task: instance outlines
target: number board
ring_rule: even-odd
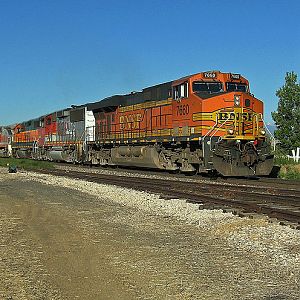
[[[231,74],[231,79],[239,80],[240,78],[240,74]]]
[[[178,105],[177,108],[177,116],[184,116],[189,114],[190,108],[189,110],[189,105],[187,104],[183,105]]]
[[[212,79],[217,78],[217,74],[214,72],[205,72],[203,75],[204,78],[211,78]]]

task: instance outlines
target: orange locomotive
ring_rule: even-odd
[[[12,146],[14,156],[25,157],[102,165],[116,165],[152,168],[193,173],[217,172],[225,176],[269,175],[273,166],[273,159],[263,120],[263,103],[251,94],[248,81],[242,75],[215,71],[210,71],[189,76],[173,81],[146,88],[139,92],[133,92],[127,95],[115,95],[97,102],[69,108],[19,124],[15,126]]]
[[[93,111],[96,122],[93,130],[95,138],[86,145],[87,161],[97,164],[110,164],[164,169],[168,170],[197,173],[216,171],[225,176],[269,175],[273,165],[273,156],[270,152],[270,145],[267,141],[263,120],[263,103],[250,93],[248,81],[239,74],[223,73],[216,71],[211,71],[193,75],[145,89],[143,91],[121,96],[113,96],[102,101],[86,105],[87,109]]]

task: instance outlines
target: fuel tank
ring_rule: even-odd
[[[113,164],[125,166],[133,166],[138,167],[153,168],[164,169],[163,165],[160,162],[159,158],[159,154],[156,149],[152,146],[122,146],[111,149],[111,159]]]
[[[68,162],[70,159],[70,155],[62,148],[54,148],[49,152],[48,156],[52,159],[50,160],[57,161],[61,161]]]

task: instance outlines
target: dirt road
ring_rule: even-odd
[[[299,252],[300,247],[295,234],[295,241],[291,241],[292,232],[282,229],[283,238],[289,238],[278,253],[273,253],[275,248],[271,245],[269,250],[259,251],[252,245],[262,243],[258,231],[252,230],[255,226],[269,235],[270,241],[282,231],[272,231],[265,222],[234,218],[221,227],[218,223],[218,215],[213,212],[202,212],[212,216],[211,227],[190,225],[183,221],[172,217],[151,213],[108,199],[105,194],[96,196],[76,190],[30,180],[26,174],[5,174],[0,174],[0,299],[199,299],[300,299]],[[244,239],[252,240],[248,248],[242,245]],[[132,202],[140,201],[132,191]],[[280,254],[284,256],[282,262],[287,262],[279,264]]]

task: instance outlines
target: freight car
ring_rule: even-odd
[[[263,120],[263,102],[251,95],[248,80],[239,74],[225,73],[218,71],[209,71],[188,76],[125,95],[115,95],[99,101],[69,108],[19,124],[14,129],[12,148],[15,156],[100,165],[114,165],[152,168],[189,173],[198,173],[217,172],[225,176],[258,176],[269,175],[273,166],[273,159]]]

